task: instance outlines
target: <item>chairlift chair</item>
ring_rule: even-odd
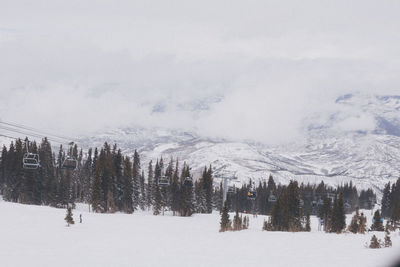
[[[36,169],[40,167],[40,164],[39,155],[34,153],[28,153],[30,152],[26,153],[25,153],[23,157],[23,167],[24,169],[28,169],[32,170]]]
[[[78,166],[78,160],[77,162],[76,158],[71,155],[67,155],[63,162],[62,167],[62,169],[72,170],[76,170]],[[70,142],[69,144],[71,151],[70,149],[70,153],[72,153],[72,147],[73,149],[74,142]]]
[[[351,209],[351,205],[350,204],[346,202],[345,204],[344,202],[344,206],[345,210],[350,210]]]
[[[170,181],[169,180],[166,176],[162,176],[159,181],[158,184],[163,187],[166,187],[170,185]]]
[[[314,209],[317,205],[317,201],[315,200],[314,199],[311,203],[311,204]]]
[[[275,195],[273,194],[271,194],[268,198],[268,202],[273,203],[277,201],[277,199]]]
[[[328,191],[327,196],[332,202],[333,202],[336,196],[334,193],[329,193]]]
[[[255,200],[257,195],[256,192],[257,191],[251,190],[248,192],[248,199],[253,200]]]
[[[231,186],[229,186],[228,189],[228,194],[232,194],[235,193],[235,187]]]
[[[75,170],[77,167],[78,163],[76,159],[70,156],[67,156],[64,160],[62,164],[62,168],[64,169],[71,170]]]
[[[184,186],[192,186],[193,185],[193,181],[191,177],[186,177],[184,181]]]

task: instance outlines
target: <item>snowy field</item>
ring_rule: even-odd
[[[89,213],[86,206],[80,204],[74,212],[75,226],[65,227],[65,210],[39,206],[22,205],[0,201],[0,266],[7,266],[175,266],[252,266],[318,266],[364,266],[389,266],[391,259],[400,255],[400,233],[392,234],[393,248],[374,250],[365,248],[364,244],[370,240],[372,234],[361,235],[347,234],[338,235],[317,232],[317,219],[312,217],[313,229],[312,233],[285,233],[260,231],[265,217],[251,218],[249,231],[219,233],[219,214],[205,215],[198,215],[188,218],[165,216],[156,217],[146,212],[138,212],[132,215],[122,214],[99,214]],[[79,213],[83,215],[83,224],[79,223]],[[378,233],[378,238],[383,238],[383,233]],[[372,221],[369,216],[368,225]]]

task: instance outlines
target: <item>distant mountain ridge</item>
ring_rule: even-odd
[[[209,164],[213,165],[216,182],[220,182],[220,177],[237,175],[238,179],[234,182],[238,185],[251,179],[255,181],[266,179],[271,173],[278,182],[287,183],[291,178],[304,182],[318,182],[322,180],[333,185],[351,181],[361,188],[373,187],[377,189],[382,188],[385,183],[397,179],[400,175],[400,96],[379,96],[355,94],[347,94],[336,99],[335,104],[340,108],[321,124],[312,122],[308,124],[305,140],[301,142],[292,142],[288,144],[272,146],[248,141],[241,142],[201,137],[191,132],[167,129],[124,128],[110,131],[81,139],[86,146],[101,146],[105,141],[118,144],[126,154],[132,153],[136,148],[143,156],[143,162],[160,157],[177,157],[182,161],[187,161],[195,173],[199,174],[203,167]],[[360,130],[356,127],[359,123]]]
[[[354,94],[346,94],[336,99],[333,104],[337,108],[330,113],[324,115],[323,119],[304,118],[305,135],[303,139],[284,144],[274,145],[266,145],[258,142],[248,141],[234,141],[218,138],[203,137],[193,132],[171,129],[132,127],[109,130],[80,138],[79,145],[85,148],[92,147],[100,147],[106,142],[115,143],[127,154],[132,154],[136,148],[142,156],[142,166],[146,172],[148,161],[162,157],[167,160],[171,157],[188,162],[192,168],[192,172],[198,177],[205,165],[211,164],[214,170],[215,182],[219,183],[222,177],[231,177],[235,175],[238,179],[232,182],[239,186],[250,179],[256,182],[266,179],[271,173],[278,182],[287,183],[293,178],[301,182],[319,183],[322,179],[328,184],[335,185],[351,181],[360,188],[372,187],[379,190],[389,181],[393,181],[400,177],[400,96],[385,96]],[[10,140],[2,138],[1,142],[8,145]],[[207,107],[207,103],[203,104],[196,103],[196,106]]]

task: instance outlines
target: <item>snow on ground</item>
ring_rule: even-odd
[[[309,233],[286,233],[260,231],[265,217],[251,218],[249,231],[218,233],[220,214],[198,215],[188,218],[168,216],[154,216],[146,212],[138,212],[131,215],[123,214],[99,214],[89,213],[86,205],[80,205],[74,210],[75,226],[65,227],[65,210],[41,206],[24,205],[0,201],[0,256],[1,266],[152,266],[279,266],[342,266],[388,266],[388,261],[398,255],[400,247],[400,233],[392,234],[393,248],[374,250],[364,248],[364,243],[370,240],[372,233],[364,235],[344,234],[340,235],[317,232],[317,218],[312,218],[313,231]],[[83,224],[79,223],[79,213],[83,215]],[[378,238],[383,238],[383,233],[378,233]]]

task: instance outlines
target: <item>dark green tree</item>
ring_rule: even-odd
[[[305,230],[306,232],[310,232],[311,230],[310,215],[309,211],[306,215],[306,221]]]
[[[387,247],[391,247],[392,245],[391,236],[390,238],[390,233],[386,232],[384,242],[384,246]]]
[[[67,226],[71,226],[69,225],[74,224],[72,209],[73,208],[69,207],[67,209],[67,213],[65,219],[66,223],[67,221]]]
[[[371,226],[371,231],[384,231],[383,221],[381,217],[380,212],[379,210],[376,210],[373,217],[373,224]]]
[[[348,228],[349,231],[355,234],[360,232],[360,220],[359,209],[357,206],[356,210],[356,214],[353,217],[351,222]]]
[[[346,226],[346,221],[345,223],[346,218],[345,214],[343,198],[343,194],[341,193],[340,192],[339,197],[335,198],[333,205],[332,212],[330,228],[330,232],[339,233],[340,233],[344,230]]]
[[[369,248],[376,249],[381,248],[381,246],[379,241],[375,235],[373,235],[371,239],[370,245]]]
[[[229,218],[228,208],[225,201],[225,203],[222,212],[221,216],[220,227],[220,232],[224,232],[230,230],[231,228],[231,222]]]

